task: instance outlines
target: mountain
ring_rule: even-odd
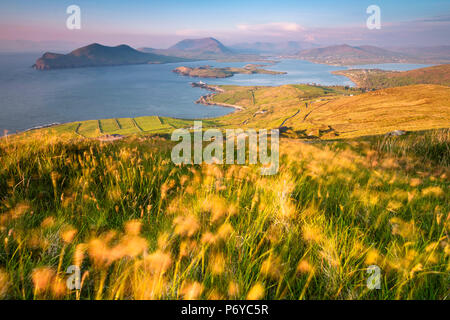
[[[373,46],[361,46],[355,47],[344,44],[343,45],[339,45],[300,51],[297,55],[298,58],[317,63],[321,63],[333,65],[350,65],[365,64],[388,63],[399,63],[408,62],[411,57],[402,53],[392,51]]]
[[[213,38],[205,38],[201,39],[186,39],[179,42],[173,46],[168,49],[171,50],[177,50],[190,52],[203,53],[226,54],[231,54],[233,50],[231,50],[226,47],[219,41]]]
[[[95,66],[107,66],[120,65],[139,64],[162,63],[186,61],[183,59],[159,55],[151,53],[145,53],[134,49],[127,45],[121,45],[113,47],[105,46],[95,43],[90,45],[77,49],[67,54],[60,54],[47,52],[40,58],[36,62],[33,67],[39,70],[44,70],[64,68],[90,67]]]
[[[280,55],[289,55],[297,53],[301,50],[317,47],[317,45],[308,42],[298,41],[286,41],[284,42],[255,42],[251,43],[247,42],[243,43],[240,43],[230,46],[230,48],[237,52],[251,54],[262,54],[269,55],[273,54]]]
[[[333,71],[334,74],[342,75],[347,77],[355,83],[359,87],[367,89],[379,89],[419,84],[434,84],[450,86],[450,64],[446,64],[429,67],[400,72],[396,71],[388,71],[376,69],[363,69],[345,70]]]
[[[180,57],[196,59],[216,59],[225,58],[236,57],[236,53],[232,50],[224,45],[219,41],[213,38],[209,37],[210,38],[192,39],[185,39],[166,49],[140,48],[139,50],[143,52],[150,53]]]
[[[421,63],[438,64],[450,63],[450,45],[444,45],[442,46],[420,47],[393,48],[389,49],[392,51],[403,53],[415,58]]]

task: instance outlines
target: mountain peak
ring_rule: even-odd
[[[224,46],[221,42],[216,39],[212,37],[206,37],[208,38],[192,39],[186,39],[181,41],[177,43],[173,46],[168,49],[171,50],[175,50],[196,52],[207,53],[217,53],[226,54],[231,53],[231,50]]]

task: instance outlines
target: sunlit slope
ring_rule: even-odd
[[[403,130],[414,131],[449,127],[450,121],[450,87],[435,85],[418,85],[386,89],[358,95],[349,96],[349,92],[314,92],[311,88],[299,86],[290,85],[278,87],[242,87],[238,89],[233,88],[225,93],[217,95],[214,100],[245,106],[246,110],[218,119],[225,123],[250,127],[262,127],[266,128],[284,126],[291,135],[301,138],[344,138],[371,135],[382,134],[395,130]]]
[[[450,268],[449,128],[394,137],[368,137],[344,141],[308,144],[296,139],[280,138],[280,169],[275,176],[261,176],[258,164],[237,165],[229,164],[175,165],[171,160],[171,150],[175,143],[163,137],[131,136],[111,143],[78,137],[66,139],[65,135],[48,135],[42,130],[0,139],[0,291],[0,299],[115,299],[128,300],[151,299],[340,299],[447,299]],[[382,276],[379,291],[367,288],[368,268],[373,265],[380,267]],[[67,290],[66,281],[72,278],[65,272],[74,265],[80,267],[82,281],[78,290]]]
[[[283,128],[282,133],[293,138],[319,139],[333,139],[382,134],[397,130],[415,131],[450,127],[450,88],[446,86],[432,85],[416,85],[386,89],[362,94],[359,89],[339,87],[329,87],[302,85],[284,85],[276,87],[252,86],[220,86],[226,91],[207,98],[211,104],[222,104],[239,106],[241,110],[222,117],[202,120],[204,128],[212,127],[227,128]],[[159,133],[169,133],[178,128],[191,128],[194,120],[187,120],[153,116],[146,117],[93,120],[65,124],[48,129],[58,133],[69,133],[88,138],[92,138],[115,134],[125,135],[136,134],[144,135]]]
[[[172,130],[175,128],[190,126],[192,125],[192,120],[185,120],[154,116],[144,116],[146,117],[126,118],[119,118],[95,120],[91,120],[64,124],[53,127],[45,130],[56,132],[54,133],[69,133],[88,138],[98,137],[108,135],[118,134],[122,135],[139,134],[164,133]]]
[[[415,85],[413,86],[392,88],[364,94],[357,96],[340,98],[332,101],[320,102],[315,102],[308,108],[299,113],[299,115],[287,121],[285,126],[291,126],[294,130],[311,129],[320,130],[319,135],[326,137],[330,135],[342,138],[369,135],[383,134],[395,130],[401,130],[414,131],[450,127],[450,88],[445,86],[429,85]]]

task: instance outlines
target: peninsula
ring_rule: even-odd
[[[369,90],[418,84],[435,84],[439,85],[450,86],[450,64],[427,67],[408,71],[389,71],[377,69],[355,69],[332,71],[333,74],[346,76],[358,86],[358,87]]]
[[[202,66],[193,68],[184,66],[174,69],[173,72],[177,73],[184,76],[196,77],[207,78],[224,78],[231,77],[236,74],[266,74],[275,75],[286,74],[286,72],[273,71],[260,68],[266,65],[259,64],[249,64],[241,68],[233,67],[216,68],[209,66]]]

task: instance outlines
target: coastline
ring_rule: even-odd
[[[202,96],[194,102],[197,104],[201,104],[207,106],[211,106],[211,105],[224,107],[236,109],[233,111],[236,112],[244,110],[244,107],[236,105],[224,103],[220,103],[212,101],[212,98],[219,93],[221,93],[225,92],[225,90],[217,86],[209,85],[200,81],[201,82],[193,82],[191,83],[192,87],[198,87],[206,90],[213,91],[213,93],[210,93],[206,95],[202,95]]]

